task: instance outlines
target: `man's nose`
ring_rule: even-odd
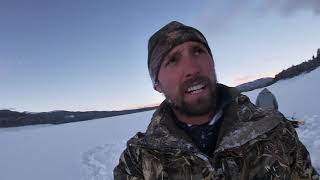
[[[199,66],[196,60],[196,59],[193,58],[189,56],[188,56],[183,59],[183,68],[184,76],[185,78],[189,78],[193,77],[193,76],[198,74],[200,70]]]

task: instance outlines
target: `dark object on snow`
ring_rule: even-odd
[[[264,88],[259,94],[256,101],[256,105],[264,109],[271,109],[278,110],[278,104],[275,96],[266,88]]]
[[[265,109],[269,109],[278,110],[278,104],[275,96],[266,88],[264,88],[259,94],[256,101],[256,105],[260,107],[261,108]],[[299,126],[304,124],[304,121],[300,121],[288,120],[293,126],[295,128],[299,128]]]

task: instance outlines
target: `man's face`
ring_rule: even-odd
[[[179,45],[170,51],[161,64],[158,76],[158,83],[156,86],[156,90],[163,93],[175,109],[182,113],[192,116],[204,115],[212,111],[216,104],[216,77],[213,60],[204,45],[200,43],[190,41]]]

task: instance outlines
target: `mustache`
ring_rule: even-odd
[[[206,87],[209,83],[210,85],[210,79],[207,77],[199,75],[200,76],[195,76],[191,78],[188,79],[182,83],[181,88],[181,92],[184,93],[186,92],[188,88],[196,84],[204,84]]]

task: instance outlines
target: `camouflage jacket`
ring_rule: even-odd
[[[282,114],[275,110],[265,111],[254,106],[247,97],[238,93],[234,88],[223,88],[232,95],[232,101],[224,109],[223,121],[219,133],[217,145],[212,155],[209,156],[200,152],[186,133],[181,129],[177,127],[172,117],[172,111],[165,101],[154,114],[146,132],[137,134],[127,142],[127,147],[121,155],[119,163],[114,170],[114,177],[116,180],[143,179],[149,180],[160,179],[179,179],[183,180],[192,179],[239,179],[243,180],[252,179],[320,179],[311,164],[309,153],[304,146],[299,140],[294,128],[287,122]]]

